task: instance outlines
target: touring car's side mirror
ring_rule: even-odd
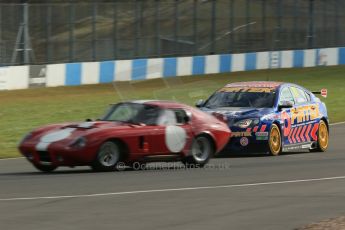
[[[205,102],[203,99],[199,99],[196,103],[195,106],[199,108],[203,106]]]
[[[281,101],[278,106],[278,110],[280,111],[285,108],[292,108],[294,106],[292,102],[290,101]]]
[[[90,118],[88,118],[84,121],[88,122],[92,122],[93,120]]]

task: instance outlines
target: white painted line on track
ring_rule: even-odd
[[[344,122],[341,122],[331,123],[330,126],[340,125],[345,124],[345,120]]]
[[[112,196],[118,196],[134,194],[140,194],[157,193],[166,192],[183,191],[202,190],[221,189],[225,189],[243,187],[263,186],[268,185],[288,184],[293,183],[312,182],[319,181],[323,181],[338,180],[345,179],[345,176],[337,176],[339,177],[334,177],[316,178],[310,179],[288,180],[282,181],[264,182],[252,183],[240,184],[226,185],[214,186],[192,187],[173,188],[163,189],[143,190],[129,191],[119,192],[103,193],[87,194],[73,195],[51,196],[29,197],[2,198],[1,197],[0,202],[9,201],[18,201],[33,200],[56,199],[79,198],[97,197]]]
[[[26,158],[24,157],[17,157],[15,158],[8,158],[0,159],[0,161],[5,161],[12,160],[16,160]]]

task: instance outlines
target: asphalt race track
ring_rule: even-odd
[[[292,229],[308,223],[345,214],[345,124],[331,126],[331,139],[329,151],[325,153],[308,153],[288,154],[277,157],[257,156],[246,156],[217,159],[212,160],[208,169],[162,169],[138,171],[128,170],[120,172],[102,173],[93,173],[87,168],[61,169],[52,174],[39,173],[24,159],[0,160],[0,230],[21,229],[84,229],[199,229]]]

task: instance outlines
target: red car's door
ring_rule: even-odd
[[[184,150],[190,142],[192,135],[192,130],[190,125],[188,121],[187,116],[185,111],[181,109],[167,109],[162,112],[158,120],[157,126],[153,126],[146,137],[152,154],[163,154],[178,153]]]

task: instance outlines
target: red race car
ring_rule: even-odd
[[[107,113],[100,120],[81,123],[73,123],[50,125],[39,128],[26,135],[19,145],[19,150],[37,169],[47,172],[53,171],[59,166],[82,166],[89,165],[96,171],[112,171],[121,163],[131,166],[137,162],[141,164],[151,161],[182,161],[186,166],[195,167],[203,167],[213,155],[221,150],[228,143],[231,133],[227,125],[214,117],[192,107],[179,103],[163,101],[132,101],[112,105]]]

